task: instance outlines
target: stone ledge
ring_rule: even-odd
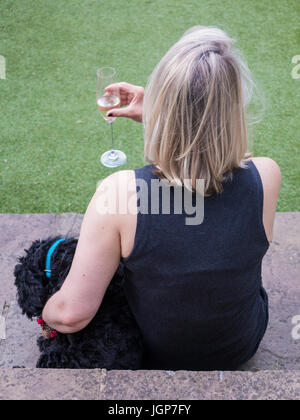
[[[276,213],[274,231],[274,239],[263,261],[262,274],[264,285],[269,295],[270,309],[270,322],[265,336],[254,358],[240,369],[245,371],[276,370],[300,371],[300,339],[294,339],[292,335],[293,325],[291,321],[295,315],[300,315],[300,285],[299,281],[300,263],[300,213]],[[40,333],[39,328],[23,316],[14,301],[16,292],[14,285],[13,270],[17,257],[24,254],[24,250],[34,240],[57,234],[78,236],[83,216],[83,214],[65,213],[60,215],[50,214],[0,214],[0,317],[6,302],[9,307],[6,317],[6,340],[0,340],[0,368],[11,368],[16,365],[31,368],[35,368],[38,355],[36,340]],[[3,329],[3,319],[0,334]]]
[[[11,369],[5,368],[0,370],[0,400],[19,400],[300,400],[300,371],[266,371],[254,373],[250,372],[203,372],[181,371],[174,372],[160,371],[109,371],[97,369],[91,370],[45,369]]]
[[[38,355],[36,340],[40,332],[36,326],[24,317],[15,302],[15,289],[13,283],[13,269],[16,259],[33,240],[57,234],[68,235],[78,235],[83,215],[70,213],[60,215],[46,214],[0,214],[0,316],[4,307],[4,302],[8,303],[9,310],[4,311],[6,322],[6,338],[0,341],[0,399],[31,400],[43,399],[132,400],[207,400],[220,399],[247,400],[262,399],[277,400],[300,399],[300,364],[299,349],[300,341],[292,338],[292,317],[300,313],[300,288],[299,281],[300,259],[300,213],[277,213],[275,219],[274,240],[263,262],[263,281],[269,295],[270,305],[270,324],[264,339],[255,357],[239,370],[234,372],[148,371],[108,371],[99,369],[89,370],[72,370],[38,369],[34,368]],[[15,365],[27,367],[11,369]]]

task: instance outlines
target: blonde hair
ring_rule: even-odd
[[[246,117],[246,106],[250,102],[252,81],[247,65],[233,49],[234,41],[223,31],[217,28],[196,26],[192,28],[166,53],[153,72],[146,87],[143,109],[145,148],[145,159],[157,167],[157,175],[182,186],[184,179],[191,180],[193,190],[196,185],[196,179],[205,179],[205,196],[223,192],[222,182],[231,175],[234,168],[245,166],[245,161],[253,155],[247,152],[248,140]]]

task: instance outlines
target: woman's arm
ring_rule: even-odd
[[[83,329],[93,318],[97,312],[107,288],[119,265],[121,252],[119,225],[119,216],[115,214],[100,214],[99,199],[102,203],[112,198],[113,190],[111,182],[115,181],[117,172],[103,181],[102,186],[108,183],[108,188],[101,188],[96,191],[88,207],[83,220],[76,250],[70,271],[60,290],[49,299],[43,311],[42,316],[45,322],[51,327],[63,333],[72,333]]]
[[[263,223],[266,235],[269,242],[272,242],[273,238],[273,230],[276,208],[282,180],[280,168],[277,163],[273,160],[267,157],[257,157],[252,159],[259,172],[261,179],[263,187]]]

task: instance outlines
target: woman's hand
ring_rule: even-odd
[[[107,112],[107,116],[120,117],[126,117],[138,122],[142,122],[143,107],[144,89],[143,87],[133,85],[125,82],[120,83],[112,84],[106,87],[105,90],[108,94],[118,86],[120,94],[120,107],[125,106],[125,108],[116,108],[111,110]]]

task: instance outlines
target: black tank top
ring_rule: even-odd
[[[260,175],[253,162],[249,161],[246,168],[234,169],[232,178],[223,182],[224,192],[204,198],[204,219],[200,225],[186,225],[186,214],[171,214],[163,214],[161,207],[158,214],[139,212],[137,216],[137,225],[133,250],[128,258],[123,258],[125,277],[124,288],[129,304],[139,326],[145,343],[144,369],[182,370],[221,370],[234,369],[251,358],[255,353],[266,330],[268,319],[268,297],[262,286],[261,269],[262,260],[269,246],[262,221],[263,201],[263,191]],[[148,186],[148,208],[151,209],[151,180],[159,178],[153,173],[154,166],[150,165],[135,170],[136,179],[142,179]],[[137,185],[138,197],[142,195]],[[171,201],[175,197],[171,190]]]

